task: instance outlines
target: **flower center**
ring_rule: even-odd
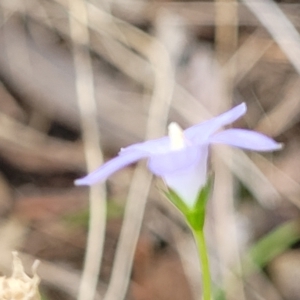
[[[172,150],[180,150],[186,147],[186,144],[183,130],[182,129],[177,123],[173,122],[169,124],[168,129],[168,135],[170,139],[171,149]]]

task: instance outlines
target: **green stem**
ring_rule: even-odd
[[[193,230],[193,232],[196,242],[200,259],[201,264],[202,276],[202,287],[203,293],[202,291],[203,296],[203,300],[211,300],[211,279],[210,272],[208,255],[207,250],[204,233],[203,230]]]

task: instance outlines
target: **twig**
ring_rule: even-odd
[[[286,55],[297,72],[300,74],[300,36],[298,32],[293,25],[274,1],[266,0],[263,1],[243,0],[243,2],[252,12],[269,32],[282,50]]]
[[[88,46],[89,42],[88,21],[85,0],[69,0],[69,6],[70,12],[69,16],[70,30],[73,45],[72,46],[76,76],[76,80],[77,98],[81,117],[82,135],[88,171],[92,171],[96,166],[100,165],[103,161],[102,153],[99,147],[100,143],[100,139],[96,115],[97,110],[96,103],[94,96],[94,89],[92,64]],[[78,300],[93,300],[95,296],[100,269],[103,251],[105,233],[106,213],[106,198],[104,186],[97,185],[90,188],[90,219],[87,246],[83,272],[81,283],[79,289]]]
[[[225,72],[235,67],[236,67],[234,82],[236,86],[248,73],[249,73],[262,57],[270,48],[275,42],[271,39],[264,39],[260,38],[261,33],[261,29],[259,28],[245,40],[241,46],[237,50],[229,59],[223,67]]]
[[[298,75],[296,78],[292,77],[288,83],[286,89],[285,97],[268,112],[266,114],[259,122],[256,126],[255,130],[262,132],[270,136],[278,136],[297,123],[299,119],[300,109],[299,95],[300,91],[300,80]]]
[[[225,289],[226,297],[231,300],[233,295],[238,294],[240,299],[245,299],[244,288],[242,280],[237,279],[232,286],[228,271],[233,265],[237,265],[237,269],[241,269],[240,262],[239,247],[237,237],[237,233],[236,214],[234,208],[234,180],[230,169],[223,159],[216,155],[214,163],[215,179],[215,187],[213,195],[213,203],[217,246],[220,261],[221,281]],[[216,10],[216,54],[219,62],[223,68],[221,70],[223,77],[224,90],[223,103],[221,107],[226,108],[232,106],[231,102],[233,97],[234,81],[236,70],[236,60],[231,59],[237,48],[238,36],[238,23],[237,0],[215,0]],[[233,157],[231,149],[227,149],[223,146],[218,153],[223,151],[223,147],[227,150],[226,161],[231,161]],[[231,57],[230,64],[226,64]]]
[[[60,290],[74,298],[78,295],[78,290],[80,283],[80,274],[78,270],[67,267],[63,267],[53,263],[42,259],[38,268],[37,272],[43,283],[56,288]],[[30,255],[24,253],[20,253],[21,258],[24,263],[26,269],[30,267],[36,258]],[[101,300],[104,293],[104,286],[99,286],[99,292],[96,291],[95,300]],[[8,265],[9,260],[8,259],[4,262],[0,263],[4,265],[4,263]]]
[[[17,121],[10,117],[0,112],[0,152],[14,164],[24,169],[39,172],[47,170],[49,171],[65,169],[74,171],[75,170],[83,169],[84,161],[82,153],[81,146],[73,142],[63,141],[54,137],[50,137]]]
[[[146,172],[142,162],[140,163],[135,171],[129,192],[127,205],[123,224],[118,245],[110,283],[104,300],[121,300],[125,297],[129,281],[135,249],[141,227],[149,189],[151,184],[152,176]],[[155,39],[128,24],[121,29],[125,29],[127,40],[134,49],[148,58],[153,68],[155,76],[154,79],[154,85],[147,126],[146,140],[148,139],[160,136],[164,133],[168,117],[168,112],[171,104],[173,89],[173,73],[172,73],[168,54],[163,46]]]

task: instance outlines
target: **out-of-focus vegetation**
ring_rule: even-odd
[[[300,132],[299,128],[300,102],[300,53],[299,22],[300,3],[289,1],[228,1],[190,2],[147,0],[132,1],[36,0],[17,1],[3,0],[0,5],[0,265],[2,273],[10,272],[11,251],[17,250],[28,269],[36,257],[42,261],[38,271],[42,281],[41,289],[44,299],[75,299],[78,295],[89,226],[89,189],[73,187],[73,180],[85,174],[87,151],[97,151],[87,145],[86,137],[90,131],[87,120],[96,122],[104,160],[114,157],[120,148],[139,141],[163,135],[168,122],[175,121],[184,127],[204,120],[242,102],[247,102],[247,115],[235,125],[263,132],[286,145],[282,151],[272,154],[255,154],[215,147],[212,162],[216,171],[215,189],[209,205],[206,230],[212,261],[213,280],[217,290],[228,300],[237,299],[300,299],[298,279],[300,267],[299,235],[300,179]],[[130,228],[122,234],[123,240],[134,241],[139,229],[141,216],[145,213],[131,268],[128,273],[129,287],[125,298],[134,300],[197,299],[201,287],[196,253],[191,236],[181,217],[158,192],[162,184],[138,173],[141,166],[130,166],[111,177],[107,183],[108,215],[102,264],[95,299],[101,299],[110,284],[110,275],[125,267],[113,263],[121,227]],[[123,243],[118,251],[128,263],[133,248]],[[98,106],[87,116],[84,105],[78,105],[79,98],[90,107],[89,96]],[[250,270],[244,260],[252,256],[256,265]]]

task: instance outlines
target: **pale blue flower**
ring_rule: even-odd
[[[209,147],[212,144],[225,144],[245,149],[259,151],[271,151],[280,149],[281,145],[270,138],[260,133],[254,131],[242,129],[230,129],[219,131],[222,127],[235,121],[246,113],[246,105],[243,103],[228,111],[220,115],[209,120],[193,126],[181,132],[178,126],[172,124],[170,127],[170,132],[169,136],[132,145],[121,150],[118,156],[105,163],[95,171],[84,177],[75,181],[75,185],[91,185],[96,183],[105,181],[109,176],[120,169],[141,159],[148,158],[148,169],[155,175],[160,177],[165,181],[166,185],[175,191],[189,207],[193,207],[200,189],[204,186],[207,180],[207,171]]]

